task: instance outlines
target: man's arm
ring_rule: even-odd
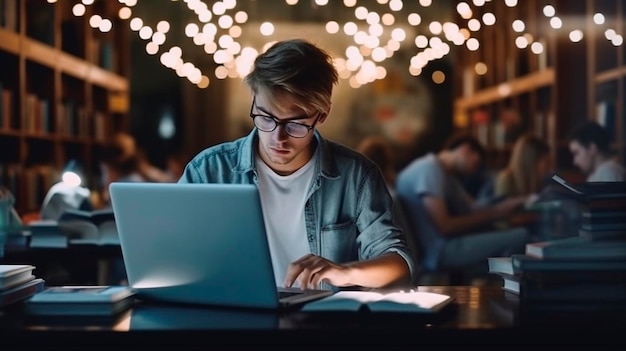
[[[441,198],[429,195],[425,195],[422,199],[425,209],[439,232],[442,236],[450,237],[466,233],[473,228],[489,223],[507,216],[524,203],[527,197],[518,197],[508,198],[500,202],[495,205],[479,209],[467,215],[459,216],[454,216],[450,215],[444,202]]]
[[[338,287],[358,286],[370,288],[381,288],[393,285],[406,286],[410,283],[410,271],[406,261],[398,253],[390,252],[379,257],[340,265],[332,262],[322,257],[310,254],[306,255],[290,264],[284,282],[284,286],[289,287],[298,282],[301,288],[315,288],[323,281]]]

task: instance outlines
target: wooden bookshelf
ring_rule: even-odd
[[[20,215],[38,211],[49,187],[59,179],[62,169],[72,159],[78,161],[84,171],[86,186],[97,186],[97,171],[96,150],[113,132],[129,130],[128,102],[129,96],[129,44],[127,30],[117,18],[118,1],[99,2],[102,5],[87,6],[87,12],[79,18],[72,14],[73,2],[59,1],[53,4],[38,0],[4,0],[0,9],[0,64],[4,67],[0,72],[0,88],[2,95],[0,108],[0,185],[7,187],[16,195],[16,206]],[[87,18],[96,13],[112,20],[114,24],[111,32],[103,33],[89,26]],[[106,47],[106,55],[100,52]]]
[[[483,26],[480,31],[471,34],[481,42],[480,49],[465,55],[459,55],[458,65],[464,73],[457,75],[455,87],[455,125],[456,129],[471,130],[488,148],[488,165],[496,170],[506,166],[512,145],[520,134],[531,131],[545,140],[551,148],[557,171],[568,174],[577,172],[571,161],[567,137],[574,125],[591,116],[591,93],[587,84],[602,78],[585,73],[592,62],[588,57],[593,44],[588,43],[587,27],[580,27],[585,33],[585,39],[579,42],[571,42],[568,37],[569,30],[553,29],[543,11],[545,5],[554,5],[557,16],[565,22],[575,18],[588,18],[592,0],[560,0],[554,1],[524,0],[511,9],[503,2],[489,2],[475,11],[473,18],[480,18],[486,11],[496,15],[497,21],[493,26]],[[533,52],[530,45],[524,48],[516,47],[515,40],[521,35],[543,45],[542,53]],[[515,19],[523,19],[525,26],[520,33],[514,30],[512,24]],[[477,62],[485,64],[488,71],[480,76],[474,68]],[[606,78],[609,73],[602,72]]]
[[[599,1],[586,0],[586,10],[588,14],[587,29],[589,40],[588,54],[589,62],[587,69],[587,78],[590,83],[587,97],[588,101],[588,116],[602,124],[609,130],[613,144],[613,149],[617,154],[622,163],[626,162],[626,124],[624,120],[626,116],[626,109],[624,105],[624,99],[626,95],[626,49],[624,45],[615,46],[608,40],[605,34],[606,30],[614,29],[617,33],[624,35],[626,16],[626,1],[622,0],[608,1]],[[602,13],[605,18],[604,24],[596,24],[591,16],[596,13]]]

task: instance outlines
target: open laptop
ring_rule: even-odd
[[[110,185],[109,189],[129,284],[136,290],[139,298],[172,302],[273,309],[298,306],[306,302],[332,294],[332,290],[308,290],[280,288],[276,286],[258,191],[255,185],[229,184],[198,184],[117,182]]]

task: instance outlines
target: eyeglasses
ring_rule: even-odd
[[[250,112],[250,116],[253,120],[254,124],[260,131],[267,132],[271,132],[275,130],[279,124],[281,125],[289,136],[296,138],[303,138],[307,136],[310,130],[313,130],[322,112],[318,113],[313,125],[309,125],[288,120],[284,121],[268,114],[254,114],[255,99],[254,97]]]

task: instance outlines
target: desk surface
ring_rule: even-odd
[[[0,339],[4,345],[26,346],[47,345],[106,347],[120,343],[142,345],[185,345],[238,347],[245,346],[297,344],[301,347],[375,345],[388,347],[404,345],[455,345],[480,344],[533,345],[560,344],[620,345],[626,343],[623,330],[626,320],[626,313],[613,311],[567,312],[527,313],[520,310],[517,298],[498,287],[437,286],[419,288],[418,290],[449,294],[455,297],[455,303],[441,314],[431,315],[379,315],[368,313],[310,315],[295,310],[284,314],[189,306],[140,303],[111,322],[43,322],[34,320],[23,313],[21,304],[0,312]]]

